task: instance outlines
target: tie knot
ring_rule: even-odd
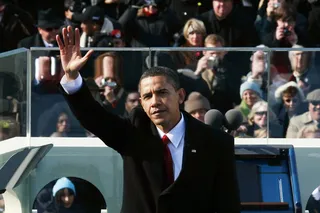
[[[171,142],[170,141],[170,140],[165,134],[162,138],[163,143],[166,145]]]

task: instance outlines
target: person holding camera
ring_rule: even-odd
[[[107,52],[102,54],[95,59],[95,74],[94,79],[100,90],[100,97],[102,105],[105,109],[118,115],[123,115],[125,111],[125,105],[127,93],[123,87],[123,59],[121,55],[116,52]]]
[[[207,50],[203,52],[203,56],[197,63],[192,70],[195,70],[194,74],[200,76],[206,82],[211,93],[208,98],[211,104],[211,107],[217,109],[223,113],[224,113],[231,109],[240,102],[238,95],[238,89],[241,83],[240,79],[241,79],[240,73],[243,71],[239,70],[235,70],[234,65],[225,57],[228,52],[222,51],[217,51]],[[204,43],[205,47],[212,48],[220,48],[225,46],[225,40],[220,36],[215,34],[211,34],[206,37]]]
[[[274,13],[272,17],[273,22],[268,23],[270,24],[265,23],[265,26],[261,29],[262,41],[263,44],[269,47],[284,47],[288,48],[294,45],[298,44],[308,46],[307,31],[303,28],[299,27],[298,18],[297,12],[295,6],[289,3],[282,2],[281,4]],[[290,64],[287,52],[274,52],[270,62],[275,65],[279,73],[286,75],[290,73]]]

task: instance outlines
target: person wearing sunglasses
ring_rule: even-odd
[[[250,137],[259,138],[274,137],[278,138],[282,136],[282,129],[280,125],[278,123],[277,118],[274,112],[268,107],[268,103],[264,101],[257,101],[253,106],[248,116],[248,123],[246,135]],[[268,116],[269,118],[269,127],[268,124]]]
[[[290,121],[287,132],[286,137],[289,138],[296,138],[298,133],[304,126],[311,125],[315,125],[319,126],[320,120],[320,89],[316,89],[314,90],[308,94],[306,99],[308,103],[308,111],[298,116],[296,116],[290,119]]]
[[[59,29],[63,26],[63,20],[57,14],[53,9],[50,8],[46,10],[40,10],[38,13],[38,18],[37,25],[38,33],[24,39],[19,42],[18,47],[30,48],[31,47],[57,47],[57,44],[55,38],[59,33]]]
[[[307,111],[308,110],[307,105],[305,101],[305,97],[303,92],[296,82],[291,81],[277,88],[274,94],[275,99],[276,103],[272,105],[272,108],[279,120],[279,124],[283,126],[283,137],[285,137],[288,128],[289,122],[289,120],[293,117],[301,114]]]

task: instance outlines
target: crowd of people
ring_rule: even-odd
[[[187,96],[182,108],[200,121],[204,121],[204,114],[211,109],[216,109],[224,113],[231,109],[237,109],[243,114],[243,124],[232,134],[236,137],[312,138],[319,137],[320,105],[320,91],[319,52],[301,51],[304,47],[318,47],[320,43],[320,10],[318,1],[286,0],[214,0],[210,1],[150,0],[74,0],[35,2],[36,7],[31,7],[23,1],[15,0],[0,0],[0,51],[3,52],[19,48],[43,47],[43,51],[32,51],[32,125],[31,136],[74,137],[95,137],[92,133],[84,129],[74,117],[58,90],[58,85],[63,74],[58,51],[46,48],[57,47],[56,36],[60,34],[63,27],[70,25],[81,30],[80,47],[122,48],[127,47],[186,47],[211,48],[234,47],[279,47],[290,48],[290,51],[280,51],[266,52],[259,50],[253,52],[245,51],[229,51],[205,49],[201,51],[119,51],[115,49],[95,52],[81,72],[94,97],[106,110],[122,116],[128,116],[131,110],[139,104],[139,96],[138,85],[140,77],[145,70],[153,66],[165,66],[177,71]],[[0,141],[18,135],[24,135],[24,107],[22,103],[20,90],[10,89],[2,94],[0,106],[1,119],[0,124]],[[15,76],[5,75],[8,70],[1,70],[4,74],[0,76],[5,82],[15,81]],[[14,87],[12,82],[8,87]]]

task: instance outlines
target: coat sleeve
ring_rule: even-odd
[[[295,118],[291,118],[293,119],[290,119],[289,125],[287,130],[286,137],[287,138],[296,138],[299,131],[299,127],[295,124],[297,123]]]
[[[225,137],[220,137],[222,142],[218,153],[220,153],[219,157],[218,166],[218,172],[216,182],[214,185],[216,194],[217,202],[218,207],[215,207],[217,213],[226,213],[224,212],[233,213],[240,213],[240,195],[237,177],[235,156],[234,151],[234,137],[227,135],[223,136]]]
[[[60,84],[60,90],[64,96],[71,110],[82,126],[99,138],[108,146],[116,150],[121,154],[126,148],[131,138],[132,140],[133,126],[129,119],[124,119],[105,110],[92,96],[84,80],[83,79],[83,83],[79,91],[74,94],[70,95],[66,94],[64,90]]]

